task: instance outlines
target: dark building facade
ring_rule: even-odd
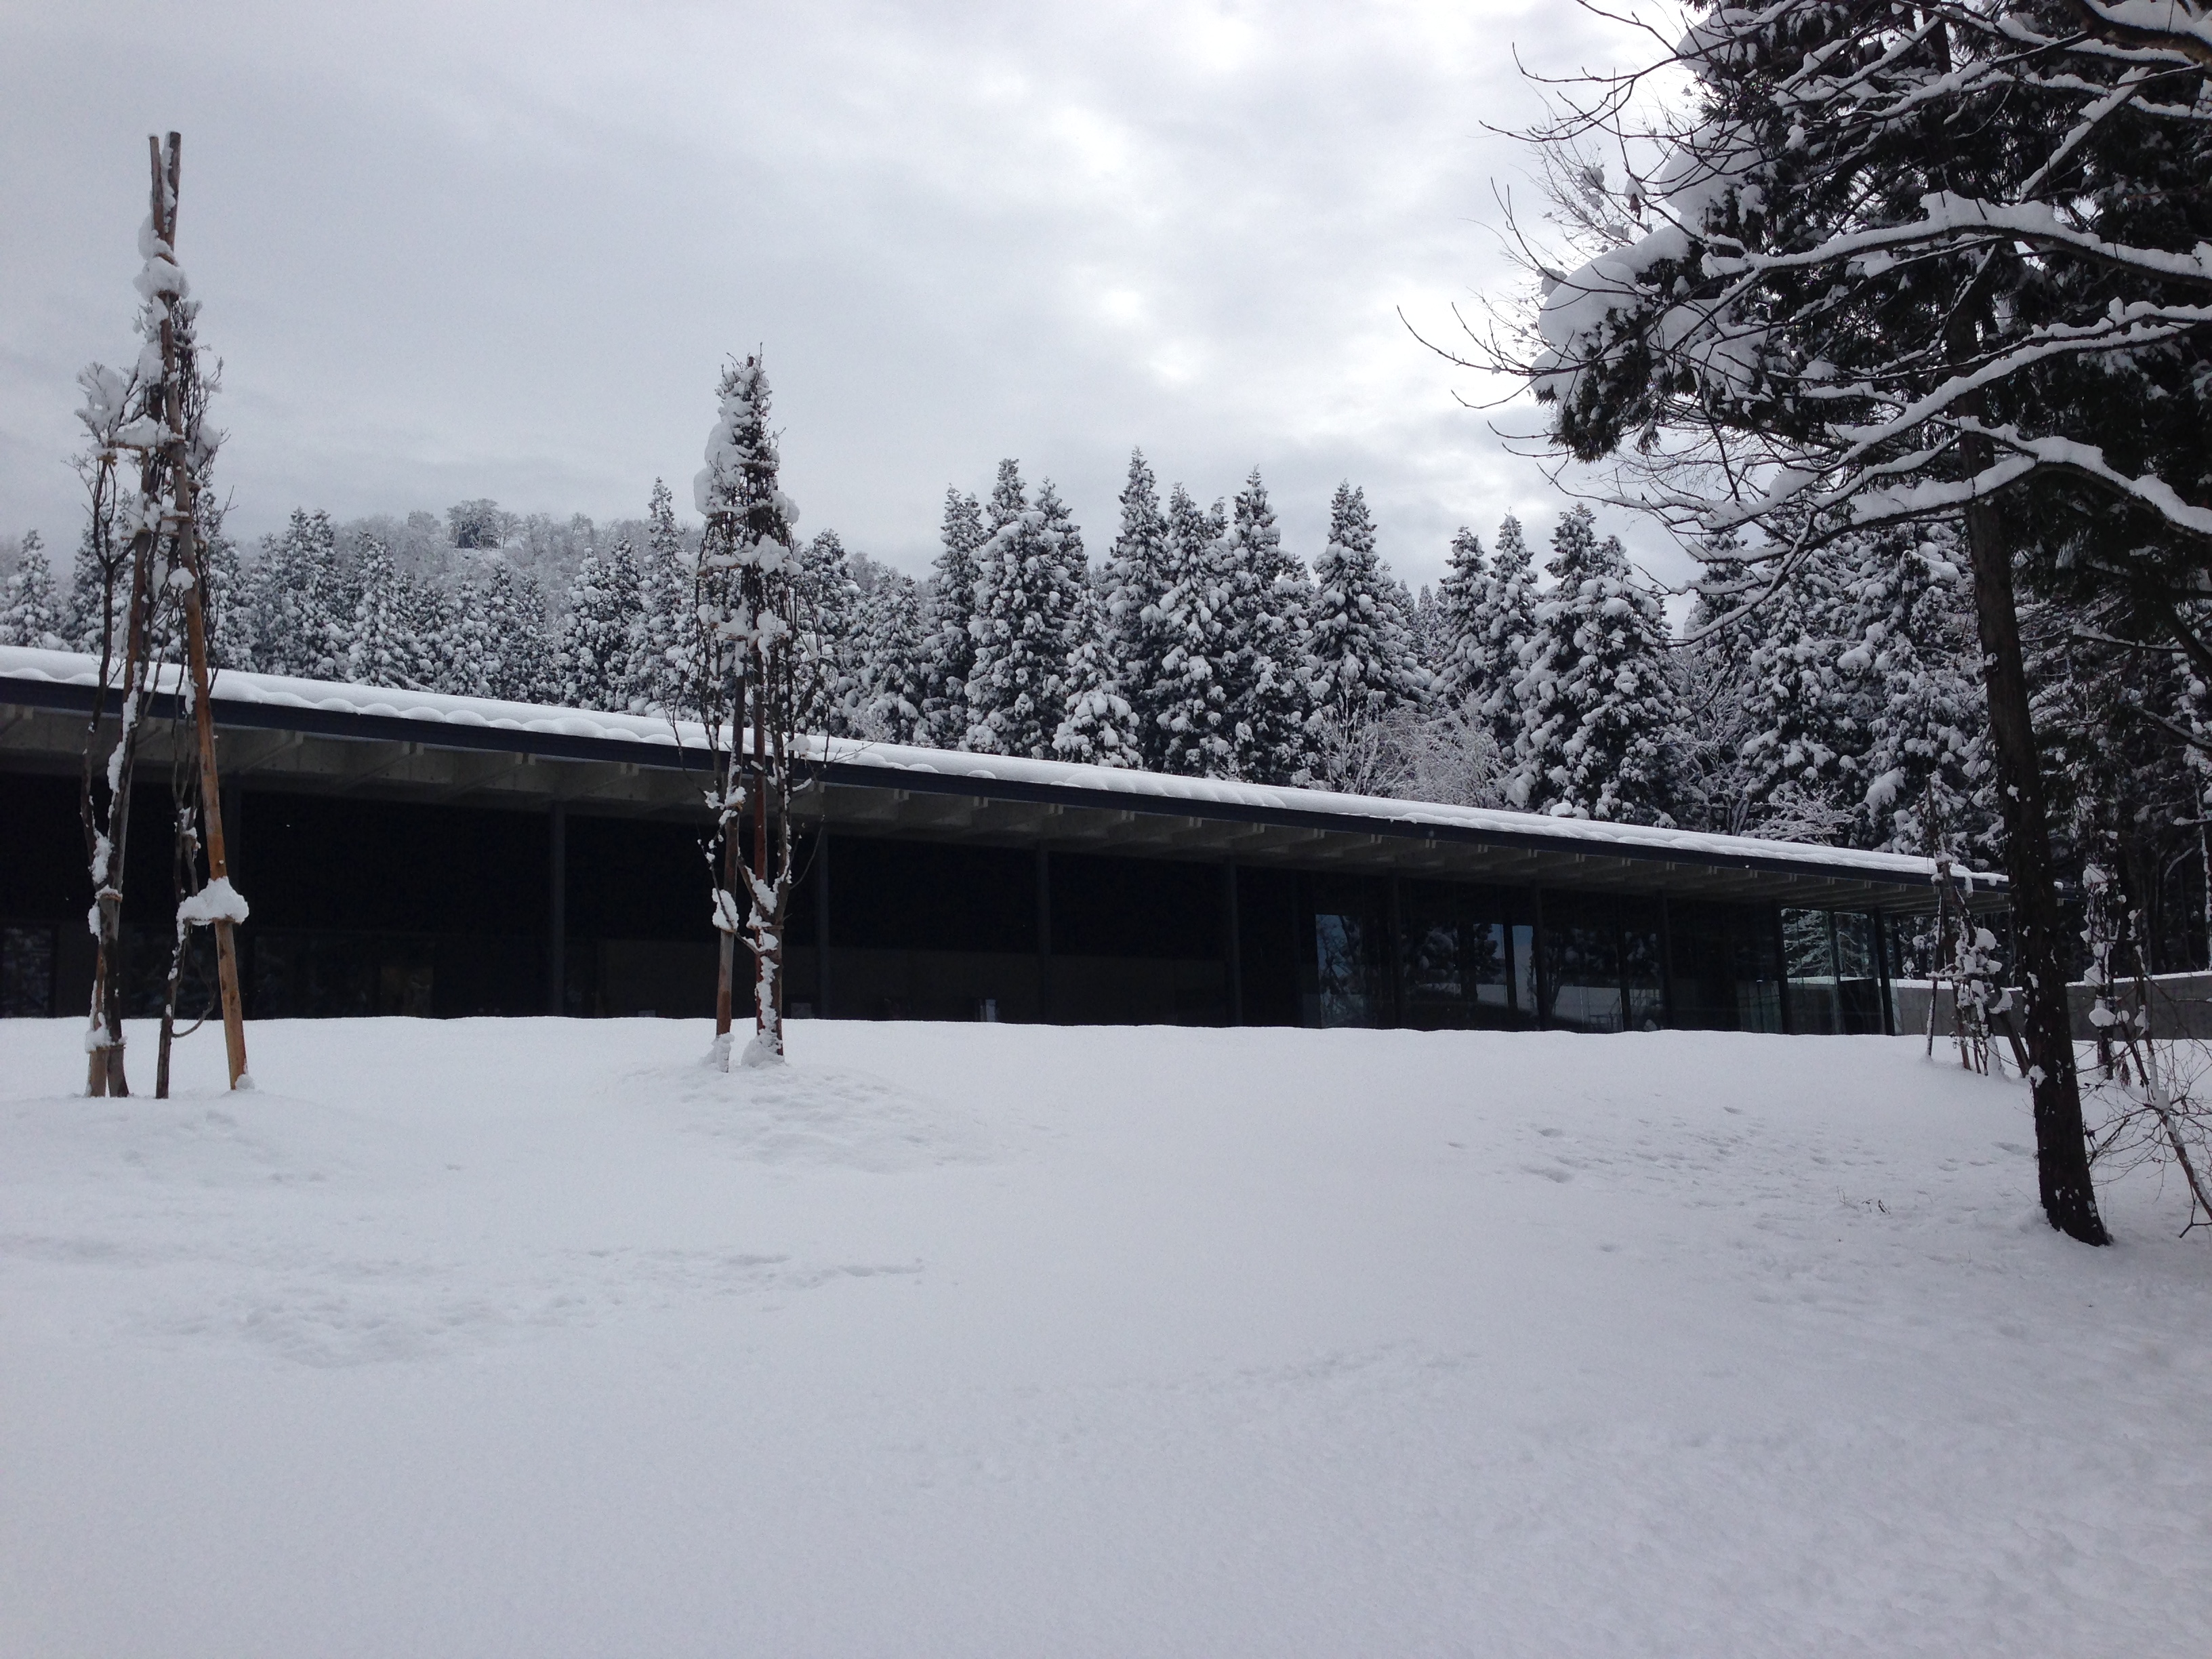
[[[1848,1033],[1892,1030],[1899,942],[1932,902],[1922,860],[1012,761],[853,744],[834,747],[799,807],[804,867],[788,935],[786,1007],[790,1017],[1607,1030],[1662,1027]],[[714,949],[702,852],[702,751],[665,722],[229,674],[216,696],[234,877],[253,908],[240,935],[248,1017],[696,1014],[712,1012]],[[85,1006],[91,969],[88,879],[76,798],[91,670],[83,658],[8,649],[0,663],[0,1012],[59,1014]],[[169,759],[178,740],[165,702],[144,745],[128,858],[129,981],[135,1006],[156,1011],[173,927]]]

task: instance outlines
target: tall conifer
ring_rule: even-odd
[[[919,740],[940,748],[957,749],[963,745],[970,721],[966,687],[975,664],[971,625],[975,614],[978,553],[986,537],[980,505],[975,498],[949,486],[940,529],[940,548],[927,591],[927,629],[922,662],[924,691]]]
[[[1668,825],[1682,722],[1667,648],[1666,623],[1658,602],[1632,580],[1624,550],[1614,538],[1599,543],[1589,508],[1579,505],[1563,517],[1553,537],[1553,589],[1535,607],[1535,629],[1516,692],[1523,719],[1509,793],[1517,805],[1553,815]]]
[[[1169,642],[1159,626],[1159,603],[1168,584],[1168,525],[1159,502],[1156,480],[1140,450],[1133,450],[1127,480],[1120,498],[1120,530],[1101,573],[1098,586],[1107,663],[1102,665],[1117,696],[1131,708],[1134,731],[1120,734],[1133,740],[1137,765],[1154,769],[1161,759],[1161,738],[1156,719]]]
[[[1341,483],[1333,497],[1329,539],[1315,569],[1316,595],[1305,656],[1305,676],[1315,706],[1314,717],[1346,732],[1406,706],[1421,707],[1429,695],[1429,676],[1419,663],[1401,587],[1380,562],[1364,491]]]

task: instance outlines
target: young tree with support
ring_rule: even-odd
[[[743,1054],[747,1066],[781,1061],[783,939],[794,873],[792,805],[802,784],[804,734],[820,702],[820,655],[795,529],[799,509],[778,488],[778,449],[768,422],[771,394],[758,353],[726,368],[719,387],[720,408],[695,484],[695,501],[706,521],[695,573],[690,702],[707,733],[716,781],[706,797],[714,821],[706,848],[714,878],[714,922],[720,933],[714,1064],[727,1070],[733,1038],[737,942],[741,933],[753,961],[753,1036]]]
[[[203,828],[195,838],[206,850],[209,878],[179,907],[181,923],[214,926],[230,1086],[249,1087],[233,930],[247,908],[228,879],[210,692],[199,482],[221,441],[204,418],[212,382],[198,356],[196,304],[174,257],[181,143],[173,131],[164,144],[149,136],[150,211],[140,234],[141,353],[129,377],[95,366],[81,379],[88,397],[81,417],[94,441],[84,468],[91,496],[90,542],[111,592],[127,575],[119,732],[104,770],[95,769],[115,646],[112,620],[102,629],[100,673],[89,728],[82,799],[95,902],[94,921],[99,944],[88,1050],[89,1095],[127,1095],[122,1023],[124,877],[131,796],[140,732],[146,720],[170,605],[181,605],[186,661],[181,691],[195,717]],[[119,481],[125,455],[137,456],[138,484],[126,494]]]

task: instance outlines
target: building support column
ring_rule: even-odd
[[[1406,955],[1401,878],[1394,872],[1388,879],[1388,946],[1390,955],[1389,977],[1391,1001],[1391,1027],[1402,1028],[1407,1023]]]
[[[1239,906],[1237,866],[1232,862],[1224,864],[1224,957],[1227,980],[1228,1023],[1233,1028],[1245,1024],[1244,1017],[1241,946],[1241,915]]]
[[[1770,907],[1777,957],[1778,973],[1778,1017],[1781,1031],[1788,1035],[1792,1030],[1790,985],[1790,977],[1788,941],[1780,905],[1777,904]]]
[[[550,896],[547,945],[547,1012],[557,1017],[566,1012],[566,813],[565,804],[556,800],[549,806],[549,867]]]
[[[242,874],[242,784],[235,776],[222,779],[217,803],[225,834],[227,870],[234,887],[246,890]],[[242,1007],[251,996],[253,933],[242,929],[234,929],[241,1008],[249,1017],[252,1011]],[[58,952],[56,968],[57,997],[60,975]]]
[[[830,837],[825,827],[818,831],[814,854],[815,866],[816,960],[817,968],[816,1017],[825,1019],[830,1017],[831,975],[830,957]]]
[[[1050,857],[1048,847],[1040,842],[1036,854],[1036,947],[1037,960],[1038,1017],[1040,1023],[1054,1024],[1054,1005],[1053,981],[1050,889]]]
[[[1547,933],[1540,888],[1528,888],[1531,920],[1530,978],[1534,997],[1533,1024],[1536,1030],[1548,1029],[1547,999]]]
[[[1877,911],[1870,915],[1882,1033],[1886,1036],[1899,1036],[1890,960],[1892,920],[1887,914]]]

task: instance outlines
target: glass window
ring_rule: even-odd
[[[1774,911],[1765,907],[1711,902],[1670,903],[1668,913],[1673,987],[1672,1023],[1687,1029],[1778,1031],[1781,1028]]]
[[[1587,1031],[1617,1031],[1623,1029],[1624,1013],[1618,923],[1613,901],[1607,896],[1547,892],[1543,897],[1545,958],[1541,987],[1546,1028]]]
[[[1526,898],[1510,890],[1426,881],[1406,881],[1400,887],[1401,917],[1405,946],[1405,1024],[1421,1029],[1493,1028],[1526,1024],[1534,1010],[1533,993],[1525,1000],[1517,994],[1516,951],[1525,959],[1533,933],[1525,920]],[[1528,975],[1522,963],[1520,981]]]
[[[1784,948],[1789,980],[1787,1006],[1790,1030],[1800,1034],[1838,1034],[1843,1028],[1834,953],[1832,914],[1826,910],[1786,908],[1782,911]]]
[[[1389,967],[1388,915],[1382,884],[1356,878],[1316,876],[1310,884],[1312,956],[1304,999],[1306,1024],[1323,1027],[1389,1024],[1393,1014]]]
[[[1881,1034],[1883,1028],[1875,918],[1865,913],[1838,912],[1833,915],[1841,1029],[1850,1034]]]
[[[47,1017],[54,1013],[57,930],[54,927],[11,926],[0,929],[0,1017]]]
[[[1626,1030],[1657,1030],[1665,1024],[1663,952],[1665,922],[1662,903],[1656,899],[1624,898],[1619,903],[1622,981],[1627,1002]]]

